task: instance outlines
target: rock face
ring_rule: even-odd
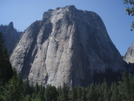
[[[134,43],[130,46],[132,47],[129,47],[124,57],[124,60],[128,63],[134,63]]]
[[[0,25],[0,30],[3,34],[4,41],[5,45],[7,48],[9,55],[10,55],[15,47],[21,36],[22,32],[18,32],[13,26],[13,22],[10,22],[8,26],[6,25]]]
[[[23,35],[10,58],[12,66],[16,68],[18,72],[21,72],[24,79],[28,78],[30,83],[33,84],[37,83],[44,85],[50,84],[56,86],[56,87],[62,85],[65,83],[70,87],[75,85],[82,86],[87,86],[93,81],[93,77],[94,71],[98,71],[105,72],[105,68],[110,68],[114,71],[119,71],[124,69],[123,61],[119,53],[111,41],[108,35],[105,27],[100,17],[96,13],[88,11],[77,10],[74,6],[67,6],[62,8],[58,8],[55,10],[49,10],[45,12],[41,21],[37,21],[30,25],[25,31]]]

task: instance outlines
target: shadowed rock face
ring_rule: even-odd
[[[21,72],[24,79],[28,78],[31,84],[35,84],[36,82],[43,85],[51,84],[57,87],[66,83],[69,87],[76,86],[87,86],[93,81],[93,77],[94,71],[99,72],[99,71],[104,72],[106,68],[110,68],[114,71],[119,71],[124,69],[123,61],[119,53],[111,41],[108,35],[105,27],[100,17],[96,13],[88,11],[77,10],[74,6],[67,6],[62,8],[58,8],[55,10],[49,10],[43,14],[43,20],[35,22],[26,29],[21,39],[15,49],[10,59],[12,66],[16,68],[18,72]]]
[[[10,22],[9,25],[0,25],[0,31],[2,32],[4,40],[4,43],[7,48],[9,55],[10,55],[18,42],[21,36],[22,32],[18,32],[15,28],[14,29],[13,22]]]
[[[129,47],[124,57],[124,61],[126,61],[128,63],[134,63],[134,43],[130,46],[132,47]]]

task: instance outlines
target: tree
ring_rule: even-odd
[[[48,101],[57,101],[57,98],[58,94],[57,90],[55,86],[47,85],[46,89],[45,90],[45,100]]]
[[[84,87],[82,90],[81,101],[87,101],[86,94],[87,93]]]
[[[89,86],[91,87],[88,87],[87,99],[91,101],[95,100],[95,96],[97,98],[95,95],[95,85],[93,83]]]
[[[82,87],[78,87],[77,90],[77,99],[78,97],[77,101],[81,101],[82,89]]]
[[[23,93],[24,95],[28,95],[32,94],[32,92],[29,82],[28,78],[27,80],[23,82]]]
[[[130,100],[131,96],[131,89],[130,80],[129,76],[127,72],[124,72],[123,74],[123,78],[124,84],[125,94],[128,100]]]
[[[127,7],[126,10],[127,14],[131,16],[134,16],[134,0],[124,0],[124,4],[128,4],[132,7]],[[134,28],[134,22],[133,20],[131,27],[132,27],[131,32]]]
[[[103,94],[103,99],[107,101],[109,101],[110,97],[109,98],[110,93],[108,85],[106,81],[105,82],[105,78],[104,81],[101,85]]]
[[[121,95],[121,100],[123,100],[132,101],[130,100],[131,98],[131,87],[129,75],[126,71],[124,73],[123,71],[122,80],[123,81],[119,81],[119,92]]]
[[[16,75],[12,77],[6,85],[4,89],[3,90],[3,96],[2,97],[4,101],[22,101],[23,95],[23,82],[21,77],[19,73],[16,77]]]
[[[0,32],[0,80],[2,83],[2,84],[6,83],[12,76],[13,75],[12,71],[13,73],[11,65],[9,61],[9,57],[7,51],[7,50],[4,45],[4,40],[3,39],[2,32]]]
[[[130,83],[131,87],[131,100],[134,101],[134,77],[132,77],[132,79]]]
[[[111,101],[121,101],[120,98],[120,96],[117,85],[114,81],[111,85]]]
[[[71,91],[71,97],[72,101],[77,101],[77,87],[73,87]]]
[[[59,93],[58,101],[68,101],[69,99],[69,90],[68,86],[64,83],[62,88],[61,86],[58,91]]]
[[[26,95],[23,100],[24,101],[32,101],[30,95]]]

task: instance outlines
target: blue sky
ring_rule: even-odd
[[[37,20],[41,20],[42,18],[43,13],[49,9],[55,9],[58,7],[63,7],[67,5],[76,5],[74,6],[78,9],[92,11],[96,12],[102,19],[106,27],[108,33],[111,39],[121,54],[122,55],[124,55],[127,50],[131,45],[134,41],[134,31],[130,31],[130,27],[131,23],[134,19],[134,17],[133,17],[126,15],[125,8],[130,5],[125,5],[123,4],[123,0],[0,0],[0,24],[6,25],[10,23],[11,21],[14,22],[14,26],[17,30],[22,31],[26,29],[30,24]]]

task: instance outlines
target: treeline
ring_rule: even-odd
[[[4,85],[0,85],[0,101],[134,101],[134,76],[125,72],[124,72],[120,81],[116,82],[114,82],[110,85],[105,82],[105,79],[103,83],[93,83],[88,87],[87,88],[81,87],[73,87],[70,91],[69,89],[65,84],[61,87],[57,88],[54,86],[49,85],[45,87],[37,84],[35,86],[29,85],[29,84],[28,80],[24,82],[23,81],[21,78],[21,76],[15,72],[13,72],[13,77]]]

